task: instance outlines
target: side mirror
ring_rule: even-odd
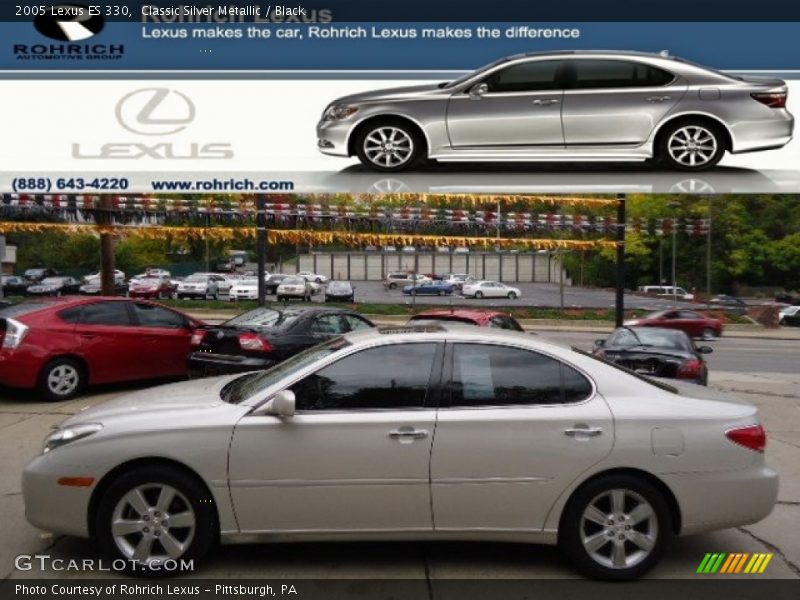
[[[478,83],[472,87],[469,91],[469,96],[473,99],[478,100],[482,98],[489,90],[488,83]]]
[[[260,409],[256,413],[260,415],[271,415],[286,418],[294,416],[296,403],[295,394],[290,390],[281,390]]]
[[[713,353],[713,348],[712,348],[708,346],[699,346],[701,347],[697,347],[697,352],[701,354],[709,354]]]
[[[600,347],[604,346],[605,342],[605,340],[603,339],[596,339],[595,342],[594,341],[596,347]]]

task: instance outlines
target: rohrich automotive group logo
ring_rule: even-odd
[[[124,55],[125,49],[123,44],[81,43],[76,42],[85,42],[103,31],[105,23],[99,7],[74,4],[61,4],[39,8],[34,15],[33,26],[43,36],[59,43],[36,43],[32,44],[16,43],[12,46],[16,60],[39,61],[53,61],[118,60]]]
[[[182,91],[167,87],[147,87],[133,90],[123,95],[114,105],[114,115],[120,127],[138,136],[160,137],[177,135],[184,132],[196,119],[197,111],[194,101]],[[132,140],[108,142],[89,148],[78,142],[72,143],[72,158],[81,159],[135,160],[149,158],[161,161],[170,160],[188,160],[229,159],[234,157],[232,145],[225,142],[210,142],[184,141],[185,137],[179,141],[160,139]]]
[[[773,557],[773,553],[706,553],[705,556],[698,567],[696,573],[701,574],[762,574]]]

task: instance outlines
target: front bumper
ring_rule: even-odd
[[[189,356],[188,363],[189,377],[202,377],[216,375],[241,373],[266,369],[271,367],[277,363],[275,359],[201,352],[194,352]]]
[[[348,149],[348,142],[353,123],[346,119],[335,121],[320,121],[317,126],[318,150],[324,154],[336,156],[350,156]]]

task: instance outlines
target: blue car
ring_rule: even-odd
[[[405,295],[435,295],[440,296],[453,294],[453,285],[450,283],[442,281],[433,280],[431,281],[424,281],[419,283],[415,286],[409,285],[405,286],[401,292]]]

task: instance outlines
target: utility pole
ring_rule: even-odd
[[[263,194],[256,195],[256,217],[257,239],[257,267],[258,289],[258,306],[264,306],[266,298],[265,276],[266,272],[265,266],[266,254],[266,200]]]
[[[658,285],[660,286],[664,284],[663,267],[663,232],[659,232],[659,272]]]
[[[563,255],[563,251],[559,249],[557,252],[559,268],[559,285],[560,307],[563,311],[564,307],[564,274]]]
[[[105,228],[100,235],[101,265],[101,294],[105,296],[115,296],[115,267],[114,244],[112,229],[113,225],[113,213],[114,207],[111,195],[104,194],[100,196],[100,206],[96,218],[96,222]]]
[[[707,303],[710,302],[711,294],[711,278],[712,266],[711,259],[712,255],[711,246],[712,234],[711,230],[712,226],[712,219],[713,197],[709,197],[708,202],[707,237],[706,260],[706,295]]]
[[[2,265],[5,259],[6,247],[6,239],[4,235],[0,234],[0,300],[4,297],[2,285]]]
[[[671,279],[673,302],[677,302],[677,284],[676,271],[677,239],[678,219],[676,210],[681,206],[678,202],[669,202],[668,207],[673,210],[672,224],[672,252],[671,275]]]
[[[617,209],[617,223],[616,240],[617,244],[616,263],[616,284],[615,307],[615,321],[616,327],[621,327],[624,320],[624,295],[625,273],[625,244],[626,222],[626,194],[619,194],[617,197],[618,202]]]

